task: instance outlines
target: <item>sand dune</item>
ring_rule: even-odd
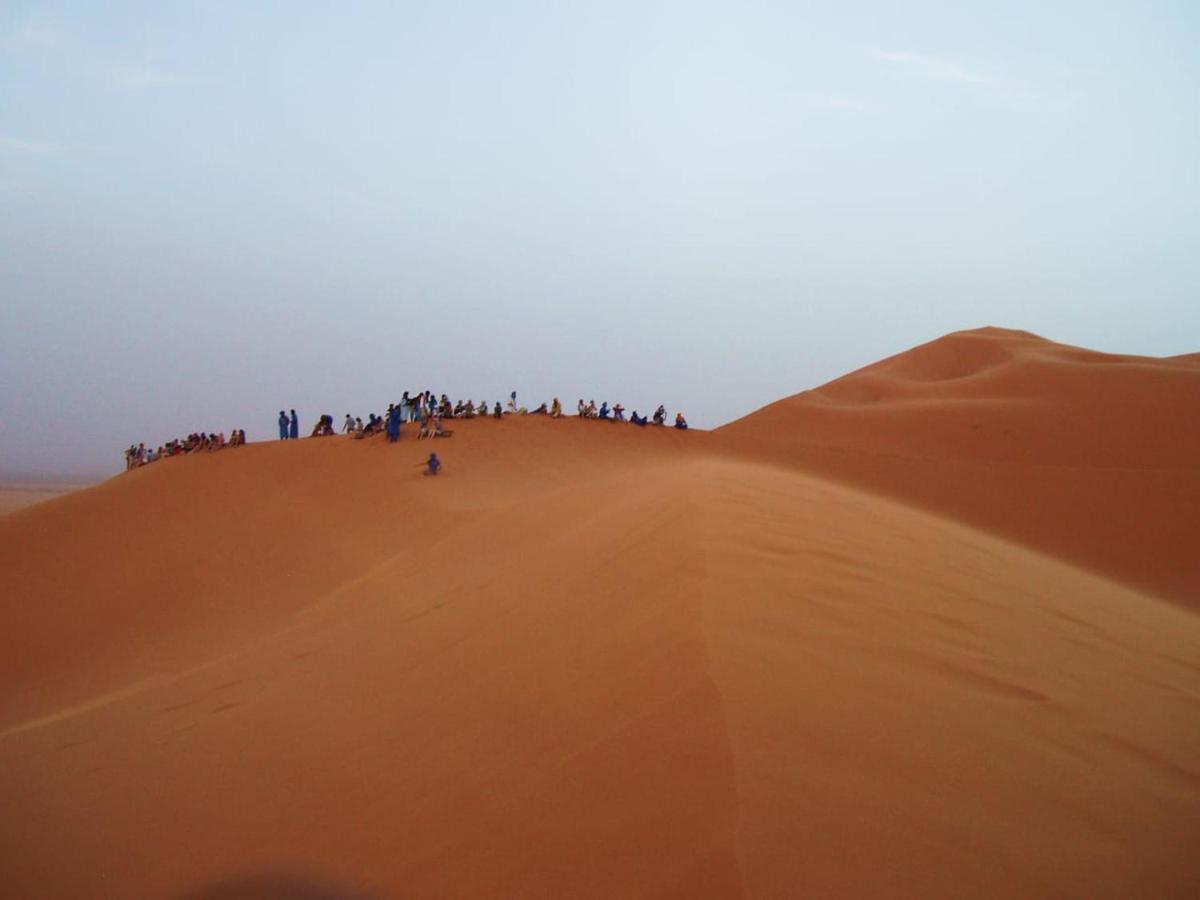
[[[1026,332],[989,328],[953,334],[859,370],[819,388],[777,402],[717,431],[732,451],[829,476],[941,513],[1189,605],[1200,608],[1200,427],[1200,368],[1187,360],[1118,356],[1053,343]]]
[[[997,427],[981,406],[1010,392],[1027,441],[989,452],[969,427],[945,437],[967,466],[1028,473],[1043,450],[1065,471],[1145,452],[1143,471],[1180,466],[1182,490],[1196,490],[1181,447],[1159,451],[1150,437],[1089,449],[1088,417],[1053,440],[1035,433],[1056,417],[1039,410],[1035,374],[1009,372],[1005,349],[1033,355],[1068,386],[1088,364],[1034,338],[1005,333],[979,358],[942,347],[773,410],[714,434],[533,418],[467,422],[438,447],[447,469],[437,480],[418,474],[428,444],[332,439],[266,444],[158,464],[0,519],[0,561],[6,574],[0,692],[0,876],[12,897],[174,896],[243,872],[302,872],[384,897],[1192,896],[1200,875],[1200,620],[1192,611],[1122,584],[1007,539],[1033,540],[993,513],[994,534],[939,516],[940,494],[918,509],[917,480],[883,482],[902,469],[833,467],[839,480],[871,470],[904,505],[813,474],[810,420],[895,442],[897,457],[937,445],[914,431],[959,397],[987,429]],[[1142,414],[1137,389],[1177,391],[1174,368],[1140,360],[1123,364],[1141,386],[1122,394],[1115,373],[1097,375],[1120,415]],[[897,410],[853,431],[853,414],[817,418],[807,407],[861,409],[868,384]],[[1142,562],[1177,567],[1159,585],[1190,584],[1186,562],[1167,553]]]

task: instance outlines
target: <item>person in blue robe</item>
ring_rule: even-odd
[[[298,439],[299,430],[298,425],[298,417],[296,412],[293,408],[291,411],[289,425],[289,439]]]
[[[399,437],[401,421],[401,411],[399,406],[394,406],[389,410],[387,422],[387,434],[389,442],[396,442]]]
[[[289,420],[287,414],[281,410],[279,416],[278,422],[279,428],[279,436],[281,440],[287,440],[288,438]]]

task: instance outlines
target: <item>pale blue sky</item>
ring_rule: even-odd
[[[40,3],[5,0],[0,14],[0,474],[115,471],[129,442],[245,426],[251,439],[271,437],[278,408],[296,406],[306,429],[320,412],[364,414],[413,387],[494,400],[516,388],[523,400],[596,398],[647,410],[662,402],[706,428],[948,331],[994,323],[1105,350],[1166,356],[1200,349],[1200,7],[1191,2],[834,3]]]

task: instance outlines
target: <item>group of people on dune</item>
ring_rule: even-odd
[[[245,429],[234,429],[227,440],[224,432],[214,433],[195,432],[182,439],[176,439],[169,441],[155,449],[146,447],[144,443],[129,446],[125,452],[126,469],[130,470],[159,460],[166,457],[182,455],[191,452],[213,450],[241,446],[246,443]]]
[[[346,413],[340,432],[357,439],[383,433],[392,442],[399,440],[401,425],[408,423],[419,423],[418,438],[446,438],[454,433],[443,425],[443,419],[468,419],[480,417],[502,418],[506,415],[543,415],[553,418],[564,417],[562,405],[558,397],[531,410],[518,404],[515,390],[505,403],[467,400],[451,401],[446,394],[436,395],[431,391],[405,392],[399,401],[389,404],[384,415],[369,413],[366,420]],[[165,456],[245,444],[245,431],[234,430],[228,442],[223,434],[195,433],[182,440],[171,441],[154,450],[147,450],[143,444],[132,446],[125,452],[127,468],[134,468]],[[580,399],[577,405],[578,417],[615,422],[627,422],[640,426],[666,424],[667,415],[665,407],[660,405],[651,417],[642,416],[635,410],[626,419],[625,408],[619,403],[610,406],[606,400],[597,406],[594,400],[587,403]],[[288,411],[280,410],[277,422],[280,441],[299,439],[299,418],[295,408]],[[310,437],[335,436],[337,432],[332,414],[321,414],[311,430]],[[676,413],[674,425],[676,429],[685,430],[689,426],[681,413]]]
[[[560,419],[564,414],[561,402],[556,396],[549,404],[544,402],[532,410],[518,405],[516,391],[512,392],[503,406],[499,401],[491,405],[484,399],[477,403],[469,399],[452,402],[446,394],[436,395],[433,391],[405,392],[400,400],[389,404],[384,415],[369,413],[366,421],[349,413],[345,415],[340,432],[358,440],[376,434],[386,434],[390,442],[398,441],[402,424],[419,423],[418,438],[450,437],[453,432],[443,426],[443,419],[470,419],[480,417],[502,418],[506,415],[543,415]],[[594,400],[586,404],[580,398],[577,408],[578,417],[618,422],[629,422],[638,426],[665,425],[667,416],[665,407],[660,405],[651,418],[641,416],[635,409],[627,420],[622,404],[610,406],[605,400],[598,408]],[[280,439],[291,439],[297,436],[299,426],[293,409],[290,415],[280,411],[279,424]],[[336,434],[333,417],[324,413],[316,422],[310,436],[332,436]],[[674,428],[685,430],[689,426],[681,412],[676,414]]]
[[[578,416],[586,418],[591,418],[616,422],[625,422],[624,408],[619,402],[610,408],[606,400],[597,408],[594,399],[585,405],[581,398],[578,402]],[[660,404],[652,417],[648,419],[634,410],[628,420],[631,424],[642,426],[649,424],[660,426],[665,425],[667,414],[664,406]],[[688,427],[686,420],[681,412],[677,412],[674,423],[674,428],[685,431]]]

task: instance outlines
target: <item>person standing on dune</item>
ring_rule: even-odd
[[[280,440],[288,440],[289,424],[289,420],[287,415],[282,409],[279,414],[278,424],[279,426],[279,434]]]
[[[387,437],[390,442],[397,442],[399,437],[401,425],[401,411],[399,406],[389,405],[387,420]]]
[[[290,439],[298,439],[298,417],[296,412],[293,408],[290,412],[289,431],[288,435]]]

